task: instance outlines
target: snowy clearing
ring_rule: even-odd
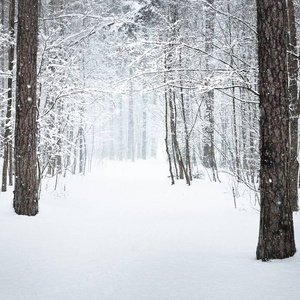
[[[175,186],[170,185],[167,166],[156,161],[131,163],[105,163],[98,166],[95,171],[83,177],[74,176],[67,179],[64,192],[53,192],[54,181],[45,181],[40,203],[40,213],[35,217],[15,216],[12,207],[12,192],[1,194],[0,209],[0,260],[0,299],[11,300],[152,300],[265,300],[299,299],[300,257],[298,252],[293,258],[265,263],[256,260],[255,255],[258,233],[259,213],[251,208],[245,210],[241,204],[235,210],[228,182],[218,184],[203,180],[194,181],[192,186],[188,187],[182,182],[177,182]],[[300,237],[300,225],[299,214],[295,214],[296,242]],[[62,182],[59,189],[64,189]]]

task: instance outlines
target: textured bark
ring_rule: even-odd
[[[257,259],[261,259],[265,261],[272,259],[281,259],[293,256],[296,251],[294,237],[293,218],[289,193],[289,114],[288,87],[287,52],[287,24],[286,1],[284,0],[275,1],[269,0],[257,0],[257,16],[259,79],[260,107],[261,112],[260,127],[260,154],[261,158],[260,165],[260,188],[261,202],[260,225],[259,237],[257,249]]]
[[[290,137],[291,141],[290,164],[290,196],[292,203],[292,207],[294,211],[298,211],[298,179],[299,165],[297,157],[298,157],[298,129],[299,109],[298,86],[297,82],[298,78],[298,67],[297,46],[296,31],[294,9],[293,0],[288,0],[288,15],[289,29],[288,62],[289,84],[290,117]]]
[[[17,73],[16,106],[15,143],[15,180],[14,207],[16,214],[32,216],[38,214],[38,190],[37,167],[36,138],[37,125],[36,120],[36,93],[37,71],[37,57],[38,35],[38,0],[19,0],[18,5],[18,24],[17,47]]]

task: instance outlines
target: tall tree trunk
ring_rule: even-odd
[[[168,92],[166,87],[165,92],[165,131],[165,140],[166,152],[168,157],[169,167],[170,176],[172,185],[175,184],[174,176],[173,172],[172,161],[169,144],[169,125],[168,127],[169,121],[169,116],[168,107],[169,105]]]
[[[288,0],[288,12],[289,30],[288,61],[289,83],[289,88],[290,110],[291,113],[290,118],[290,136],[291,142],[290,165],[290,196],[292,203],[292,207],[294,211],[298,211],[298,175],[299,171],[298,154],[298,131],[299,109],[298,86],[297,82],[298,78],[298,65],[297,46],[296,31],[294,9],[293,0]]]
[[[79,171],[80,175],[85,173],[86,159],[86,145],[85,140],[84,119],[84,115],[85,111],[84,106],[84,100],[81,101],[79,109],[80,117],[79,133],[80,131],[79,142]],[[85,57],[85,53],[83,50],[82,57],[82,73],[84,86],[85,86],[86,78]],[[85,8],[87,4],[86,1],[82,1],[82,10],[84,11]],[[86,24],[86,18],[83,18],[83,28],[85,28]]]
[[[287,50],[287,28],[288,26],[286,0],[271,1],[269,0],[257,0],[257,18],[259,77],[260,108],[261,112],[260,127],[260,186],[261,204],[259,237],[256,255],[258,259],[265,261],[272,259],[281,259],[293,256],[296,251],[294,238],[293,217],[289,192],[289,112],[288,89]]]
[[[174,185],[175,183],[173,170],[172,159],[169,143],[173,139],[169,138],[169,130],[170,132],[169,125],[169,117],[171,121],[173,112],[171,113],[170,111],[170,114],[168,109],[169,105],[169,89],[167,86],[167,75],[168,74],[164,73],[164,78],[165,90],[164,94],[165,106],[165,143],[166,151],[168,159],[170,176],[171,180],[171,184]],[[164,66],[165,70],[169,69],[168,68],[167,57],[167,53],[165,53]]]
[[[237,120],[236,103],[235,92],[235,88],[232,88],[232,97],[233,117],[233,123],[234,149],[235,158],[234,159],[234,170],[238,181],[242,180],[241,179],[240,159],[239,150],[239,141],[237,127],[238,127]],[[234,86],[234,81],[233,84]]]
[[[185,167],[184,165],[185,171],[186,181],[189,186],[193,178],[192,177],[191,163],[190,154],[190,143],[189,138],[190,140],[190,135],[188,130],[187,117],[187,110],[185,101],[184,92],[182,86],[182,82],[180,79],[180,91],[181,109],[183,122],[184,128],[185,149],[185,159],[182,160],[185,161]],[[180,55],[180,66],[181,64],[181,53]]]
[[[203,151],[203,165],[208,168],[212,168],[213,170],[215,160],[214,149],[214,90],[212,89],[206,93],[205,98],[206,109],[204,118],[205,122],[204,130]],[[212,66],[210,57],[213,53],[214,49],[213,38],[214,40],[214,31],[215,11],[210,7],[214,4],[214,0],[208,0],[206,5],[205,24],[205,50],[207,54],[206,63],[206,67],[208,74],[212,74]],[[214,175],[214,169],[213,172]]]
[[[185,149],[186,145],[190,145],[185,141],[183,148],[178,137],[178,132],[181,133],[176,127],[182,125],[178,112],[182,107],[180,109],[180,102],[182,89],[174,86],[176,81],[179,80],[179,85],[182,85],[180,74],[178,77],[175,70],[173,69],[180,68],[181,61],[180,55],[178,50],[175,45],[178,40],[179,30],[178,26],[179,16],[179,5],[175,0],[173,2],[168,3],[168,19],[169,25],[167,39],[168,46],[166,48],[164,65],[165,63],[165,69],[168,70],[164,77],[166,88],[165,92],[166,104],[169,108],[169,112],[166,107],[166,112],[170,115],[165,117],[168,118],[170,125],[166,124],[166,130],[170,130],[170,138],[167,140],[168,132],[166,132],[166,143],[170,143],[170,146],[166,145],[167,154],[169,158],[169,164],[172,181],[172,184],[174,184],[173,170],[171,169],[174,167],[176,178],[185,179],[188,185],[190,182],[189,169],[185,166],[184,155],[181,149]]]
[[[233,169],[237,178],[238,181],[242,180],[241,179],[241,166],[239,149],[239,145],[238,126],[237,114],[238,108],[237,110],[236,95],[235,82],[233,78],[231,83],[233,87],[232,90],[232,102],[233,124],[233,140],[234,150]],[[230,47],[230,64],[232,67],[235,66],[234,55],[234,53],[232,45],[233,40],[232,33],[232,23],[231,6],[232,4],[230,0],[228,0],[227,3],[227,11],[229,15],[228,23],[228,27],[229,39],[228,43]]]
[[[22,215],[35,216],[38,212],[38,198],[37,159],[37,152],[36,137],[37,133],[36,110],[36,95],[37,73],[37,59],[38,37],[38,0],[19,0],[18,5],[18,23],[17,46],[17,71],[16,94],[16,114],[15,137],[15,183],[14,200],[13,204],[16,213]]]

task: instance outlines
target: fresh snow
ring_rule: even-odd
[[[155,161],[133,163],[104,162],[94,167],[93,171],[85,176],[70,176],[63,181],[59,181],[58,188],[54,191],[55,180],[44,180],[40,204],[40,212],[35,218],[15,215],[12,208],[12,191],[0,195],[0,299],[7,300],[187,300],[266,300],[299,299],[300,257],[298,253],[292,258],[265,263],[254,259],[258,234],[259,212],[251,207],[246,196],[237,199],[237,209],[235,209],[230,185],[225,181],[221,183],[213,183],[206,180],[195,180],[189,188],[182,180],[171,187],[166,164]],[[299,240],[300,227],[299,214],[295,214],[295,225],[296,239]]]

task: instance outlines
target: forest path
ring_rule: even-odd
[[[191,187],[187,187],[184,182],[177,182],[175,186],[170,185],[166,165],[153,161],[132,163],[107,163],[99,165],[96,170],[84,177],[76,176],[67,178],[67,183],[59,185],[65,192],[51,192],[52,181],[45,182],[40,205],[40,213],[35,217],[16,216],[11,209],[11,194],[1,194],[0,209],[0,280],[1,300],[142,300],[251,300],[277,300],[287,298],[291,300],[298,299],[299,294],[298,281],[300,277],[300,258],[298,254],[294,257],[286,260],[263,263],[255,260],[255,249],[257,241],[259,215],[256,211],[235,209],[229,187],[226,183],[217,184],[202,180],[195,181]],[[295,215],[297,238],[300,231],[299,214]]]

